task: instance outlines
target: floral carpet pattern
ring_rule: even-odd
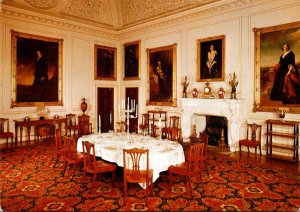
[[[74,167],[68,167],[66,174],[62,176],[64,168],[63,158],[53,169],[56,158],[54,147],[39,144],[34,146],[20,147],[12,151],[2,152],[0,158],[0,200],[1,210],[8,211],[104,211],[176,211],[180,210],[191,211],[199,211],[210,210],[214,211],[231,210],[250,211],[254,210],[273,211],[294,211],[300,209],[300,180],[299,173],[291,173],[287,170],[276,169],[239,161],[223,155],[212,155],[208,161],[209,176],[203,171],[204,192],[199,177],[193,178],[193,190],[195,198],[192,198],[189,187],[185,182],[184,178],[175,177],[171,189],[169,185],[167,172],[161,173],[160,178],[155,182],[153,190],[148,199],[148,207],[145,203],[145,191],[138,184],[129,184],[126,205],[124,203],[122,169],[118,167],[117,176],[114,182],[111,181],[111,173],[106,173],[97,176],[96,183],[92,184],[92,175],[83,176],[83,172],[79,168],[72,177]]]

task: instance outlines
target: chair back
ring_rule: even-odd
[[[125,132],[126,128],[126,123],[123,121],[119,121],[121,122],[117,122],[118,128],[115,130],[118,132]]]
[[[61,134],[61,130],[60,129],[56,129],[55,134],[55,144],[56,150],[61,150],[65,148],[64,141],[62,138]]]
[[[68,161],[75,161],[77,156],[77,143],[75,138],[74,137],[64,136],[64,140],[66,148],[66,157]]]
[[[90,120],[90,116],[84,114],[80,116],[78,116],[80,131],[80,136],[85,135],[91,134],[92,133],[91,130],[92,130],[90,125],[89,118]]]
[[[208,146],[208,136],[206,132],[204,131],[202,132],[200,132],[199,139],[200,137],[200,142],[204,144],[204,149],[203,152],[204,150],[204,155],[206,155]]]
[[[180,128],[179,124],[180,120],[181,119],[177,116],[170,116],[169,123],[169,127],[173,127]]]
[[[66,119],[67,119],[66,123],[67,127],[71,126],[75,126],[76,124],[76,115],[74,114],[66,114]]]
[[[95,145],[94,144],[87,141],[82,141],[83,150],[84,156],[84,169],[86,170],[87,168],[91,169],[95,169],[96,165],[95,147]]]
[[[9,132],[9,119],[7,118],[0,118],[0,134],[7,132]]]
[[[178,127],[169,127],[168,132],[168,140],[177,141],[178,141],[180,135],[179,134],[180,131]]]
[[[259,125],[255,123],[251,124],[247,124],[247,140],[255,142],[260,142],[261,140],[261,133],[262,125]]]
[[[128,170],[130,170],[130,173],[134,174],[135,178],[137,179],[136,183],[142,182],[146,182],[147,181],[146,177],[150,175],[148,175],[149,169],[149,149],[142,149],[135,148],[131,149],[123,149],[124,172],[124,179],[128,178],[127,177]],[[141,181],[140,179],[141,177],[145,177],[145,179]]]
[[[194,175],[199,173],[200,174],[202,170],[203,163],[204,149],[204,144],[202,143],[197,143],[193,145],[192,145],[189,150],[187,159],[188,167],[188,171],[189,175]]]
[[[148,131],[149,125],[149,114],[148,113],[144,113],[143,115],[142,113],[142,122],[139,126],[139,128],[143,131],[147,129]]]

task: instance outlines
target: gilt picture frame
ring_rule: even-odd
[[[139,40],[140,41],[135,41],[123,44],[124,50],[124,80],[139,80],[140,70],[140,54],[141,56],[140,45],[141,41]]]
[[[17,107],[46,106],[56,106],[63,105],[62,94],[62,61],[63,39],[54,38],[43,36],[30,34],[11,30],[11,55],[12,87],[11,108]]]
[[[197,81],[199,82],[214,81],[224,81],[225,73],[225,35],[219,35],[221,36],[207,37],[209,38],[199,39],[197,41]]]
[[[99,45],[95,44],[94,49],[94,77],[95,80],[116,80],[117,76],[116,70],[117,64],[117,50],[115,47],[111,47]]]
[[[147,55],[148,77],[148,94],[147,105],[164,106],[170,106],[177,107],[177,89],[176,91],[177,85],[177,44],[176,44],[155,48],[147,49]]]
[[[300,53],[300,22],[295,22],[286,24],[260,28],[254,28],[255,46],[255,68],[254,91],[254,101],[253,112],[275,112],[279,109],[292,113],[300,113],[300,55],[296,55]]]

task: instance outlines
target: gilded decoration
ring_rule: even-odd
[[[53,7],[57,5],[57,1],[55,0],[25,0],[26,2],[32,6],[42,8],[49,8]]]

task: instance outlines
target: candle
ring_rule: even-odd
[[[159,128],[161,128],[161,118],[159,118]]]
[[[129,98],[128,96],[127,103],[127,109],[129,109],[130,104],[129,106],[130,102],[129,104]]]
[[[110,124],[112,124],[112,112],[110,112]]]
[[[122,103],[121,106],[123,110],[125,107],[125,103],[123,98],[122,100]]]
[[[98,129],[99,127],[98,131],[101,132],[101,116],[99,114],[98,121]]]
[[[138,115],[138,104],[136,104],[136,118]]]

